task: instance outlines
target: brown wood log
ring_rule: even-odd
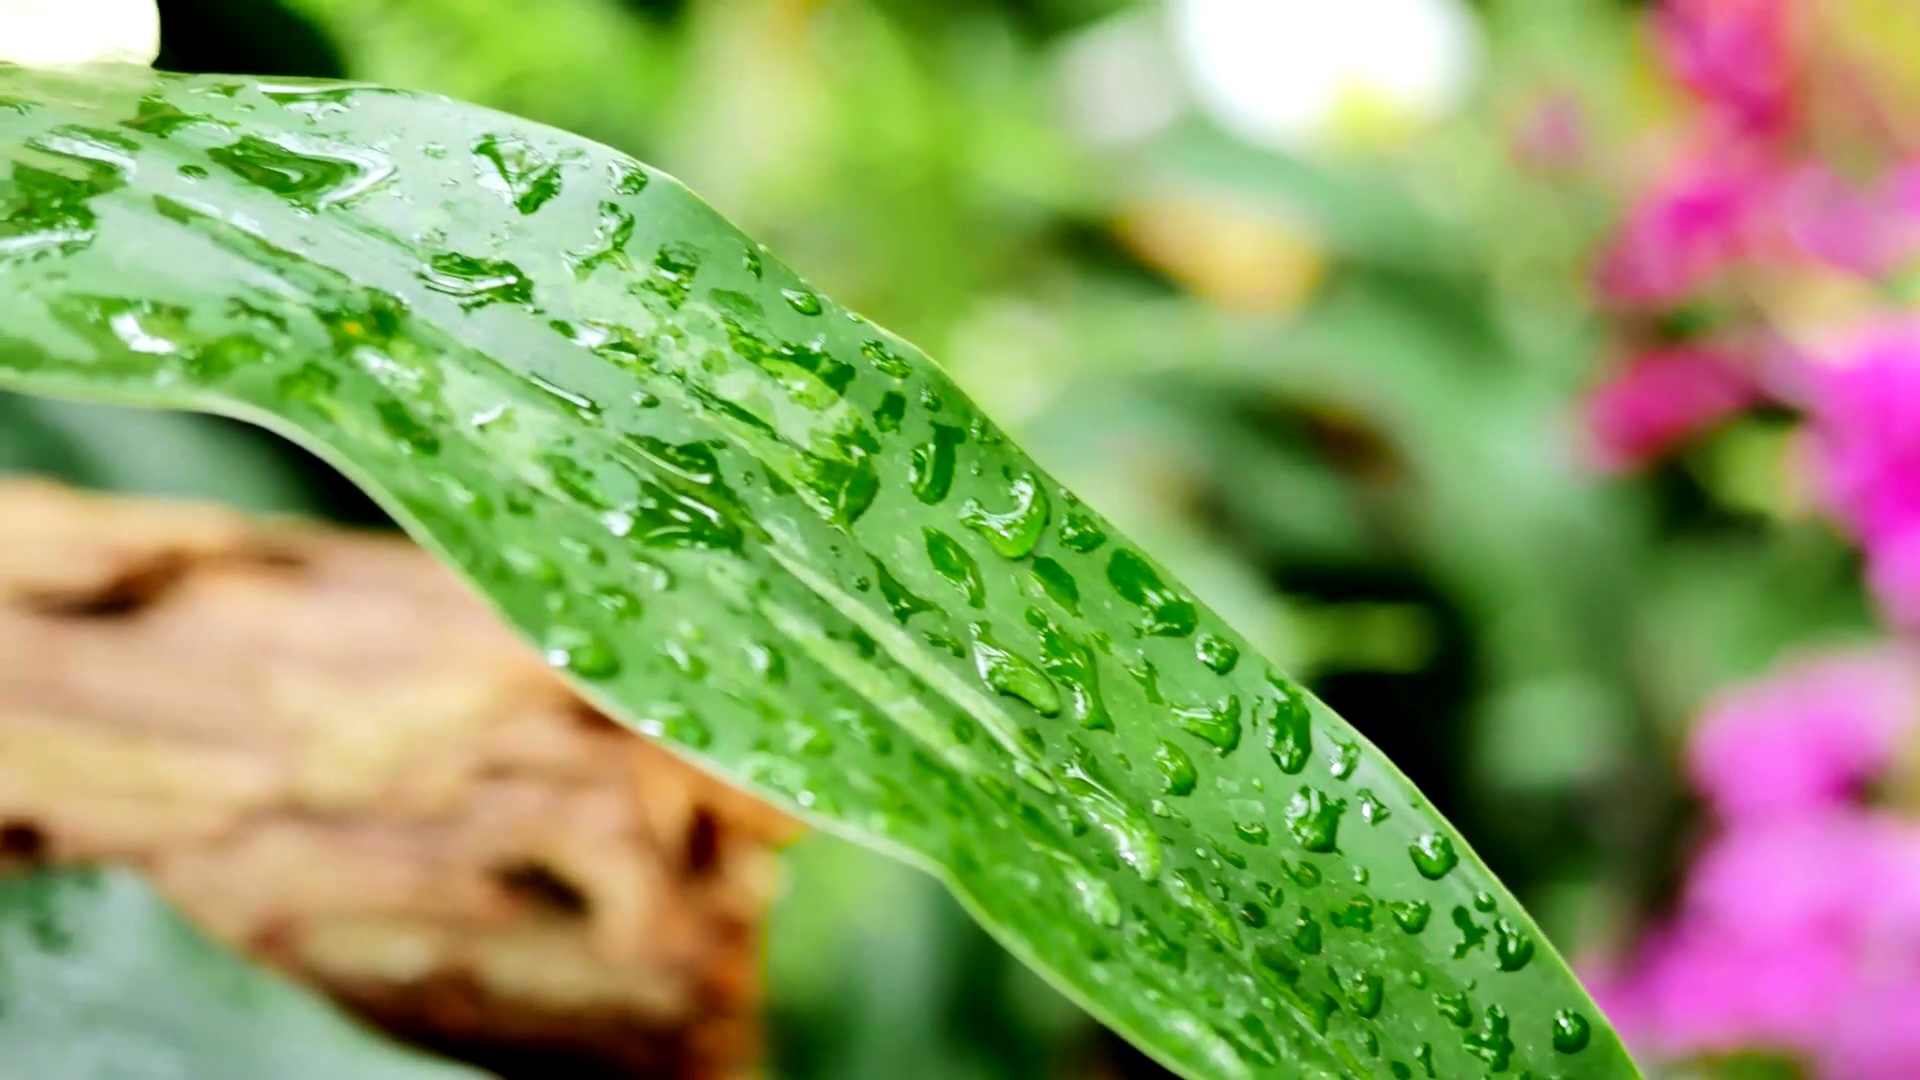
[[[0,861],[107,861],[137,865],[203,929],[324,991],[394,1033],[516,1076],[736,1077],[754,1072],[758,1046],[758,928],[773,880],[772,848],[793,828],[780,814],[719,784],[611,723],[567,690],[475,597],[420,550],[400,540],[246,517],[217,507],[102,498],[35,482],[0,481]]]

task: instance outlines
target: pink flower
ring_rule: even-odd
[[[1920,702],[1912,669],[1904,655],[1890,651],[1848,654],[1801,661],[1760,682],[1726,692],[1712,702],[1696,728],[1688,753],[1691,778],[1723,822],[1738,823],[1786,819],[1843,805],[1889,763]]]
[[[1773,200],[1785,240],[1800,253],[1838,269],[1869,277],[1884,275],[1912,252],[1920,217],[1920,191],[1907,191],[1914,181],[1894,173],[1879,185],[1857,186],[1822,164],[1806,163],[1780,175]]]
[[[1793,122],[1792,91],[1795,61],[1788,0],[1670,0],[1654,18],[1662,53],[1673,74],[1702,100],[1714,114],[1738,134],[1764,136],[1782,135]]]
[[[1586,421],[1597,463],[1603,469],[1620,470],[1637,466],[1664,454],[1691,437],[1755,402],[1759,391],[1748,371],[1730,357],[1710,350],[1681,348],[1642,355],[1591,394],[1586,404]]]
[[[1920,628],[1920,322],[1910,321],[1872,328],[1839,353],[1838,362],[1813,368],[1810,404],[1813,449],[1824,500],[1858,539],[1868,556],[1869,582],[1888,614],[1902,627]]]
[[[1706,155],[1681,167],[1642,198],[1632,210],[1609,250],[1603,255],[1596,282],[1604,298],[1618,304],[1669,304],[1683,299],[1723,267],[1749,254],[1751,234],[1772,196],[1770,170],[1742,155]]]
[[[1736,826],[1717,835],[1700,854],[1673,920],[1645,940],[1622,971],[1594,973],[1595,994],[1614,1022],[1640,1048],[1669,1059],[1754,1047],[1784,1051],[1816,1065],[1819,1076],[1856,1080],[1912,1076],[1915,1007],[1920,1004],[1920,830],[1907,822],[1849,807],[1796,818]]]

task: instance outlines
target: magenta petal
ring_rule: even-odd
[[[1725,355],[1705,349],[1676,349],[1642,355],[1591,395],[1586,404],[1586,420],[1597,464],[1603,469],[1618,470],[1644,464],[1754,402],[1759,391],[1746,369]]]

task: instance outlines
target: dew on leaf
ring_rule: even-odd
[[[605,681],[615,677],[622,671],[618,655],[602,640],[587,630],[570,627],[558,626],[549,630],[545,640],[545,658],[550,665],[591,681]]]
[[[798,313],[807,316],[816,316],[822,313],[823,305],[819,296],[809,290],[793,288],[781,289],[781,294],[788,306]]]
[[[1030,567],[1030,574],[1046,595],[1062,608],[1077,618],[1080,614],[1080,596],[1076,580],[1061,564],[1050,558],[1043,556],[1035,559]]]
[[[1398,926],[1408,934],[1420,934],[1429,923],[1432,911],[1431,906],[1424,901],[1411,900],[1387,902],[1386,906]]]
[[[1178,797],[1188,796],[1194,791],[1197,784],[1197,771],[1190,757],[1179,747],[1171,743],[1163,742],[1155,749],[1154,760],[1162,779],[1162,790],[1166,794]]]
[[[1517,971],[1527,966],[1535,951],[1535,946],[1530,936],[1506,919],[1496,919],[1494,930],[1496,935],[1495,954],[1498,969],[1508,972]]]
[[[936,423],[931,426],[931,433],[928,441],[911,449],[909,461],[909,487],[916,499],[927,505],[936,505],[944,500],[951,490],[956,462],[956,450],[966,437],[962,427]]]
[[[1195,631],[1198,615],[1195,605],[1168,585],[1150,563],[1130,549],[1121,548],[1114,551],[1108,562],[1107,579],[1119,596],[1141,609],[1145,617],[1141,625],[1142,632],[1152,636],[1186,637]]]
[[[1290,800],[1285,812],[1288,829],[1304,850],[1317,853],[1329,853],[1337,850],[1337,832],[1340,819],[1346,807],[1344,800],[1331,797],[1317,788],[1303,786]]]
[[[1354,971],[1341,981],[1343,995],[1354,1013],[1364,1019],[1372,1019],[1380,1013],[1384,1002],[1385,983],[1380,975],[1366,971]]]
[[[1240,655],[1238,647],[1228,640],[1208,633],[1197,639],[1195,649],[1197,658],[1209,669],[1220,675],[1229,674],[1237,665]]]
[[[935,571],[957,588],[970,606],[981,609],[985,603],[985,584],[977,563],[964,547],[950,535],[937,529],[929,527],[922,529],[929,561]]]
[[[978,500],[970,500],[962,507],[961,520],[969,528],[981,534],[998,554],[1009,559],[1019,559],[1031,553],[1042,537],[1049,515],[1049,499],[1043,486],[1030,474],[1015,480],[1008,491],[1014,505],[1005,512],[991,512]]]
[[[1458,863],[1458,856],[1449,838],[1437,832],[1428,832],[1423,834],[1410,845],[1409,854],[1417,871],[1428,880],[1438,880],[1446,876]]]
[[[1311,757],[1312,745],[1310,713],[1304,701],[1292,687],[1272,679],[1276,695],[1268,700],[1274,710],[1268,724],[1269,751],[1274,763],[1284,774],[1297,775],[1305,769]]]
[[[1039,667],[995,641],[987,624],[976,622],[969,626],[972,640],[972,653],[977,673],[981,680],[996,693],[1023,701],[1044,716],[1057,716],[1062,709],[1062,700],[1058,690]]]
[[[1175,707],[1173,713],[1182,730],[1207,742],[1223,757],[1232,753],[1239,745],[1242,733],[1240,699],[1235,695],[1211,704]]]
[[[1303,908],[1298,915],[1289,936],[1289,942],[1295,950],[1304,955],[1317,955],[1321,952],[1323,936],[1320,924],[1315,920],[1311,911]]]
[[[1590,1041],[1591,1025],[1584,1015],[1572,1009],[1562,1009],[1555,1014],[1552,1024],[1552,1043],[1556,1051],[1565,1054],[1573,1054],[1584,1050]]]

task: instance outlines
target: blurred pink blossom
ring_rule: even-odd
[[[1920,990],[1920,831],[1904,821],[1851,807],[1797,818],[1738,826],[1718,834],[1701,853],[1676,914],[1666,927],[1648,936],[1622,970],[1593,972],[1593,992],[1610,1017],[1637,1047],[1670,1059],[1747,1048],[1774,1048],[1815,1064],[1818,1076],[1856,1080],[1912,1077]]]
[[[1741,364],[1727,355],[1708,349],[1678,348],[1641,355],[1591,394],[1586,404],[1586,422],[1597,465],[1606,470],[1619,470],[1637,466],[1666,453],[1684,441],[1753,403],[1759,394],[1753,378]]]
[[[1708,155],[1680,166],[1635,205],[1601,262],[1596,283],[1604,298],[1618,304],[1669,304],[1681,300],[1719,270],[1747,254],[1753,228],[1770,196],[1770,172],[1757,161]]]
[[[1723,823],[1740,824],[1789,818],[1843,806],[1892,759],[1897,742],[1915,718],[1920,701],[1907,658],[1894,652],[1869,652],[1827,657],[1795,664],[1762,681],[1726,692],[1710,704],[1695,730],[1689,750],[1690,777]]]
[[[1670,0],[1655,16],[1655,27],[1665,62],[1676,77],[1699,97],[1713,115],[1738,134],[1769,137],[1785,133],[1794,121],[1793,90],[1795,59],[1789,0]]]
[[[1867,554],[1870,585],[1890,618],[1905,628],[1920,628],[1920,321],[1911,320],[1871,327],[1836,352],[1832,362],[1812,368],[1809,408],[1815,466],[1824,500],[1856,537]]]

